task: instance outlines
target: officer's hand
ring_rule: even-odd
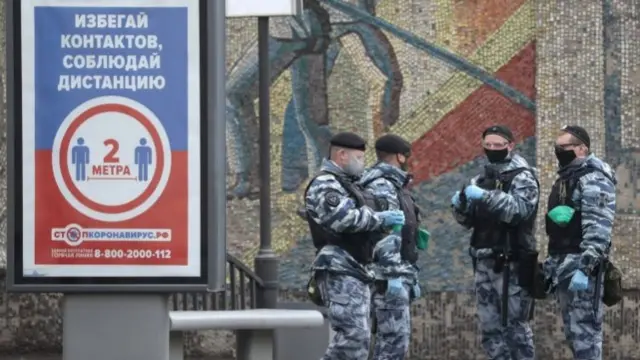
[[[406,289],[404,286],[403,281],[399,278],[394,279],[388,280],[387,286],[387,290],[386,294],[390,296],[397,297],[404,296],[408,296],[408,294],[406,294]]]
[[[479,187],[475,185],[470,185],[466,187],[464,191],[465,195],[468,199],[475,200],[481,199],[485,193],[485,190],[484,190]]]
[[[577,270],[573,276],[569,285],[569,290],[572,291],[583,291],[587,289],[589,280],[587,276],[583,271]]]
[[[377,213],[378,217],[382,220],[384,226],[388,227],[396,225],[404,225],[405,221],[405,217],[403,212],[398,210],[391,210],[389,211],[385,211]]]
[[[412,290],[414,298],[415,299],[421,297],[421,292],[419,283],[417,283],[413,285]]]
[[[430,233],[425,229],[421,227],[418,231],[418,240],[416,244],[416,247],[420,250],[425,250],[427,249],[430,237]]]
[[[459,209],[461,204],[460,201],[460,191],[457,191],[453,196],[451,199],[451,202],[453,206],[457,209]]]
[[[296,209],[296,214],[301,218],[304,220],[307,220],[307,211],[305,207],[303,206],[304,207],[300,207],[297,211]]]

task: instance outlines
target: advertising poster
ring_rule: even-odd
[[[22,62],[23,276],[59,277],[201,277],[200,254],[201,233],[200,166],[200,51],[198,1],[180,0],[23,0],[21,4]]]

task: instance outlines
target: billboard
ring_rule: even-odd
[[[10,114],[13,136],[13,167],[14,209],[19,212],[12,223],[14,278],[15,284],[91,284],[102,285],[181,284],[185,286],[206,283],[206,223],[203,219],[206,202],[204,194],[206,137],[202,136],[206,114],[202,84],[205,72],[202,57],[204,40],[200,0],[24,0],[14,5],[12,30],[20,34],[13,40],[13,110]]]

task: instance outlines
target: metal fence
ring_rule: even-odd
[[[202,311],[211,310],[239,310],[256,308],[257,298],[257,294],[260,289],[264,287],[263,281],[247,266],[239,259],[230,254],[227,254],[227,283],[224,291],[214,292],[185,292],[173,294],[170,299],[174,311],[179,311],[198,310]]]

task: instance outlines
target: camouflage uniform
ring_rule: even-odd
[[[596,276],[603,276],[595,270],[598,264],[608,257],[611,244],[611,234],[616,208],[615,174],[608,164],[591,155],[584,159],[577,159],[559,171],[559,176],[588,167],[596,168],[602,171],[591,172],[579,178],[577,186],[571,195],[576,210],[581,212],[582,241],[579,246],[581,253],[548,256],[543,267],[545,276],[550,287],[548,292],[555,293],[561,309],[566,339],[567,339],[575,360],[602,360],[603,323],[602,280],[596,281]],[[577,269],[582,271],[589,276],[589,287],[583,291],[569,291],[568,286]],[[596,283],[601,285],[597,292],[601,298],[594,302]]]
[[[501,320],[501,301],[503,285],[503,275],[494,271],[495,259],[494,250],[488,248],[478,249],[471,247],[470,253],[475,263],[475,287],[478,317],[482,336],[482,344],[489,359],[498,360],[512,359],[525,360],[534,358],[533,334],[529,322],[529,315],[533,301],[530,291],[520,286],[518,278],[519,264],[515,262],[509,262],[510,272],[508,291],[508,309],[507,326],[503,328]],[[533,173],[536,170],[529,166],[525,159],[516,154],[511,154],[501,163],[491,165],[501,174],[520,168],[527,168],[532,171],[523,171],[514,177],[509,189],[491,190],[481,199],[483,210],[503,223],[512,225],[536,215],[539,193],[539,186]],[[463,211],[453,207],[454,216],[459,223],[467,227],[472,227],[476,208],[475,204]],[[526,251],[536,251],[535,237],[525,239],[518,239],[520,249]],[[476,185],[478,176],[470,181]]]
[[[417,268],[401,258],[401,247],[402,237],[397,234],[391,234],[378,242],[374,249],[374,262],[371,267],[375,275],[375,279],[384,281],[395,278],[400,278],[404,280],[406,292],[401,295],[396,295],[375,293],[373,297],[373,303],[377,328],[373,360],[386,359],[400,360],[404,358],[409,348],[411,334],[410,323],[410,299],[411,287],[417,283]],[[399,195],[396,189],[403,187],[407,180],[407,173],[396,167],[386,163],[380,162],[366,172],[360,182],[368,185],[366,189],[377,198],[386,200],[387,210],[400,210]]]
[[[335,334],[323,358],[327,360],[347,359],[366,360],[368,356],[371,338],[369,319],[371,295],[369,285],[373,279],[372,273],[352,257],[346,250],[334,245],[326,245],[318,253],[312,265],[313,272],[324,302],[328,307],[328,317]],[[331,161],[324,159],[321,170],[326,172],[313,180],[306,195],[305,204],[309,215],[316,222],[338,233],[354,233],[380,230],[383,221],[368,207],[356,208],[353,199],[349,199],[349,194],[336,179],[335,175],[345,175],[341,168]],[[338,193],[338,198],[327,199],[334,195]]]

